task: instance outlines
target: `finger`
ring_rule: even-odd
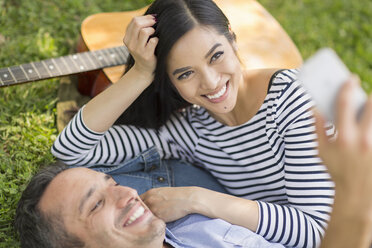
[[[338,95],[337,103],[336,118],[336,125],[338,128],[339,136],[339,140],[345,140],[343,139],[350,140],[350,134],[353,133],[356,123],[355,121],[356,117],[356,112],[355,107],[352,103],[352,99],[353,91],[355,90],[355,86],[357,82],[355,78],[351,77],[349,81],[348,81],[342,86]]]
[[[323,161],[324,159],[324,154],[325,156],[328,152],[327,151],[330,147],[331,145],[328,138],[325,126],[326,124],[326,122],[324,118],[319,112],[319,111],[315,109],[314,111],[315,125],[315,132],[317,136],[318,142],[318,148],[319,156]]]
[[[148,191],[140,195],[139,196],[142,201],[145,201],[147,196],[147,193]]]
[[[323,150],[323,148],[327,147],[327,146],[329,142],[327,134],[325,127],[326,123],[323,116],[321,115],[317,109],[314,110],[315,126],[315,132],[318,138],[319,148],[319,150]]]
[[[145,16],[138,16],[133,18],[129,24],[126,30],[125,36],[123,40],[125,45],[127,45],[132,41],[136,42],[138,41],[139,33],[142,28],[150,27],[154,25],[156,21],[155,17],[151,15],[147,15]]]
[[[372,139],[372,95],[371,95],[366,102],[363,111],[362,116],[360,120],[360,127],[361,137],[364,139],[367,146],[367,147],[371,147]]]
[[[137,16],[132,19],[128,25],[126,29],[126,33],[132,33],[136,27],[140,28],[143,27],[149,27],[154,25],[156,21],[156,18],[152,15],[146,15],[144,16]]]
[[[147,45],[148,42],[151,35],[155,33],[155,29],[151,27],[146,27],[148,28],[142,28],[139,33],[138,44],[138,46],[144,50]]]
[[[146,53],[150,53],[153,54],[155,53],[155,49],[159,41],[160,40],[156,37],[152,37],[148,42],[146,46]]]

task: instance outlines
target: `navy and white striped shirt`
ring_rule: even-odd
[[[88,129],[83,121],[81,109],[58,137],[52,148],[52,153],[59,159],[70,165],[80,165],[88,167],[100,164],[115,165],[130,159],[154,145],[158,148],[163,159],[181,159],[207,168],[231,194],[257,201],[259,205],[259,224],[256,232],[270,241],[293,247],[314,247],[319,245],[327,223],[333,202],[334,186],[326,169],[318,157],[314,121],[310,110],[315,104],[296,79],[296,70],[284,70],[277,73],[272,79],[270,88],[262,106],[253,118],[240,126],[226,126],[218,122],[203,108],[188,107],[185,112],[175,113],[159,131],[123,125],[115,125],[102,134]],[[335,131],[331,127],[330,134]]]

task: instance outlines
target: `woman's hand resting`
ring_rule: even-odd
[[[167,222],[173,221],[192,213],[199,214],[212,218],[220,218],[232,224],[239,225],[248,228],[253,231],[256,230],[258,223],[258,205],[256,202],[230,195],[217,192],[199,187],[165,187],[152,189],[141,195],[140,197],[155,215]]]
[[[143,16],[134,17],[128,26],[126,32],[125,36],[123,40],[128,49],[130,53],[133,57],[135,61],[133,68],[142,74],[148,75],[152,75],[155,71],[156,65],[157,60],[155,54],[155,49],[158,43],[158,37],[149,37],[155,33],[153,26],[156,22],[156,18],[151,15],[147,15]]]
[[[167,222],[173,221],[183,217],[193,212],[192,208],[197,204],[193,199],[193,195],[198,189],[198,187],[163,187],[161,188],[155,188],[148,191],[141,195],[140,197],[155,215],[160,218]]]

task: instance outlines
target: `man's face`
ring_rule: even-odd
[[[127,187],[120,186],[108,175],[84,168],[73,168],[62,172],[49,184],[40,201],[39,206],[43,213],[52,214],[59,214],[62,218],[67,232],[75,235],[81,239],[90,247],[134,247],[138,248],[153,247],[162,247],[165,233],[165,223],[161,220],[154,216],[151,212],[141,200],[135,190]]]

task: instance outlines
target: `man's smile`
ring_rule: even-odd
[[[148,209],[143,206],[142,206],[141,202],[136,199],[134,203],[130,203],[129,208],[129,210],[123,210],[124,212],[125,213],[120,215],[122,216],[125,215],[122,222],[124,224],[121,226],[125,227],[129,227],[134,225],[140,222],[146,218],[146,216],[153,214],[148,210]],[[122,219],[121,217],[118,218]],[[126,213],[127,211],[127,214],[124,214]]]

